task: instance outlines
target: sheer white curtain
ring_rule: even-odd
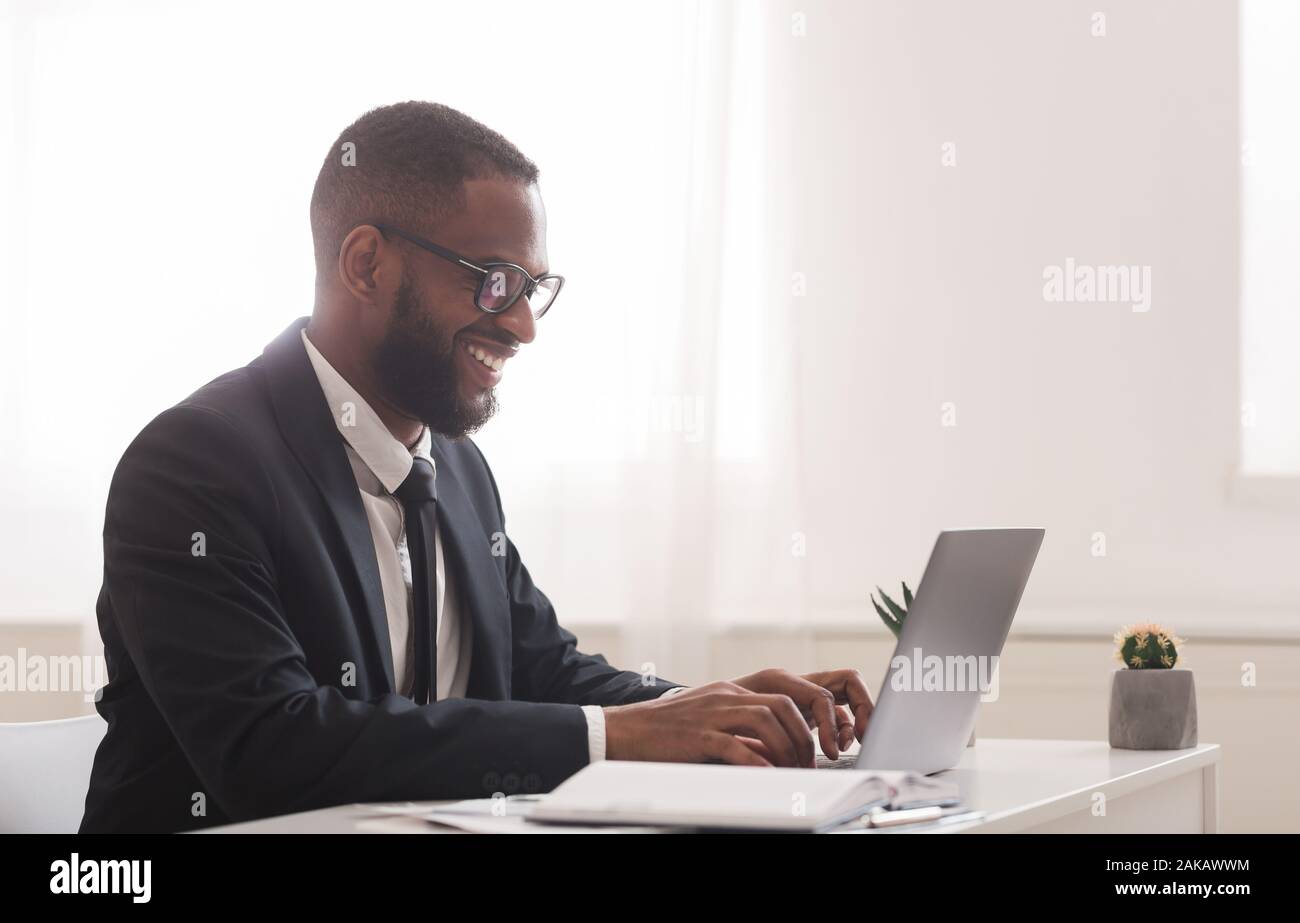
[[[338,130],[371,106],[408,98],[434,99],[460,108],[509,136],[542,167],[552,267],[569,277],[564,295],[501,385],[502,412],[477,438],[497,472],[514,541],[567,624],[621,624],[629,659],[669,675],[696,675],[709,627],[728,620],[788,619],[798,607],[798,477],[788,437],[792,403],[781,348],[791,283],[786,259],[772,248],[773,176],[780,155],[763,120],[765,9],[759,4],[683,0],[651,3],[400,2],[291,4],[122,2],[108,5],[73,0],[55,5],[18,2],[1,6],[7,66],[0,70],[0,205],[6,289],[0,375],[5,411],[0,469],[0,618],[91,621],[99,576],[103,502],[111,472],[126,443],[149,418],[221,371],[250,360],[288,321],[311,310],[312,270],[307,205],[315,170]]]
[[[801,602],[800,476],[789,433],[793,405],[784,347],[791,276],[770,232],[777,220],[771,127],[765,121],[766,44],[771,41],[770,12],[760,4],[700,3],[684,18],[681,69],[687,78],[677,99],[663,164],[655,173],[623,176],[611,183],[608,257],[622,266],[607,299],[589,298],[580,279],[564,295],[572,300],[539,337],[535,358],[502,390],[505,410],[480,440],[499,473],[515,537],[564,617],[575,622],[620,622],[629,666],[693,678],[707,675],[709,634],[725,623],[797,619]],[[628,246],[648,211],[663,207],[670,204],[661,235]],[[577,375],[553,354],[572,348]],[[566,207],[553,196],[552,210]]]

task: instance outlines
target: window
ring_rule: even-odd
[[[1282,0],[1243,0],[1241,7],[1241,288],[1242,428],[1241,468],[1244,475],[1300,476],[1300,273],[1296,269],[1300,245],[1300,109],[1300,56],[1294,52],[1300,40],[1300,5]]]

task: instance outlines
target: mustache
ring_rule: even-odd
[[[489,330],[481,330],[470,328],[462,331],[456,336],[471,335],[477,338],[494,342],[501,345],[511,352],[516,351],[520,346],[520,341],[508,334],[495,329]]]

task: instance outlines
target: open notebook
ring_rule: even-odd
[[[834,827],[875,807],[901,809],[934,805],[951,806],[960,802],[956,784],[903,771],[836,771],[701,764],[604,761],[589,765],[564,782],[529,811],[527,821],[545,823],[645,825],[816,832]]]

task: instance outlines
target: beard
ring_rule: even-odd
[[[384,399],[400,412],[420,421],[436,432],[450,439],[459,439],[477,430],[493,416],[497,409],[496,394],[490,389],[474,400],[464,400],[459,385],[454,338],[441,331],[424,310],[412,277],[405,272],[396,296],[390,323],[372,359],[372,372]]]

